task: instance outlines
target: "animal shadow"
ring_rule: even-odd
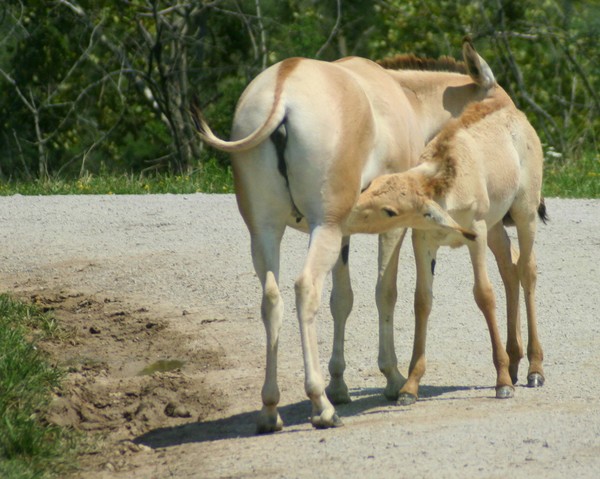
[[[133,442],[153,448],[163,448],[185,444],[255,436],[258,411],[251,411],[213,420],[195,422],[178,426],[154,429],[136,438]],[[357,416],[363,414],[374,414],[400,407],[395,402],[387,400],[382,393],[382,389],[368,388],[351,391],[352,402],[335,406],[341,418]],[[279,412],[284,423],[284,430],[276,434],[292,434],[299,431],[289,426],[310,425],[311,403],[307,399],[280,407]],[[460,386],[454,387],[421,386],[420,391],[420,399],[428,400],[451,393],[475,389],[486,389]]]

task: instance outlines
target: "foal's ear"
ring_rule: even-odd
[[[435,228],[445,230],[451,230],[459,234],[470,241],[475,241],[477,234],[471,231],[464,229],[457,223],[454,220],[448,213],[433,200],[427,200],[424,206],[423,211],[424,218],[429,224]]]
[[[492,70],[482,57],[478,54],[473,45],[470,37],[466,36],[463,40],[463,57],[467,67],[468,73],[475,83],[483,88],[488,89],[496,85],[496,81]]]

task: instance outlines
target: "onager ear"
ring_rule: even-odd
[[[482,57],[478,54],[473,45],[470,37],[466,36],[463,40],[463,57],[470,75],[474,82],[483,88],[488,89],[493,87],[497,84],[492,70]]]
[[[450,215],[435,202],[431,200],[427,200],[423,210],[424,219],[434,227],[434,228],[446,230],[451,230],[459,234],[469,240],[474,241],[477,235],[473,232],[465,229],[455,222]]]

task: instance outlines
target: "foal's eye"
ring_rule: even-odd
[[[388,217],[394,217],[398,215],[397,212],[392,209],[388,208],[383,208],[384,212],[386,213]]]

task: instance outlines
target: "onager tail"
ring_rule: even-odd
[[[538,206],[538,210],[537,210],[539,218],[543,221],[544,225],[545,223],[546,225],[549,220],[549,216],[547,215],[547,211],[544,198],[542,197]]]
[[[271,110],[265,122],[254,131],[244,138],[234,141],[229,141],[223,140],[214,134],[206,121],[196,100],[194,100],[190,106],[190,112],[196,128],[200,136],[205,143],[216,149],[231,153],[245,151],[255,147],[270,137],[270,136],[281,124],[284,120],[285,116],[285,108],[278,95],[274,100]]]
[[[549,216],[548,216],[544,198],[542,197],[538,206],[537,212],[539,217],[541,221],[546,225],[549,220]],[[510,211],[505,214],[503,221],[503,225],[508,227],[515,226],[514,219],[510,216]]]

